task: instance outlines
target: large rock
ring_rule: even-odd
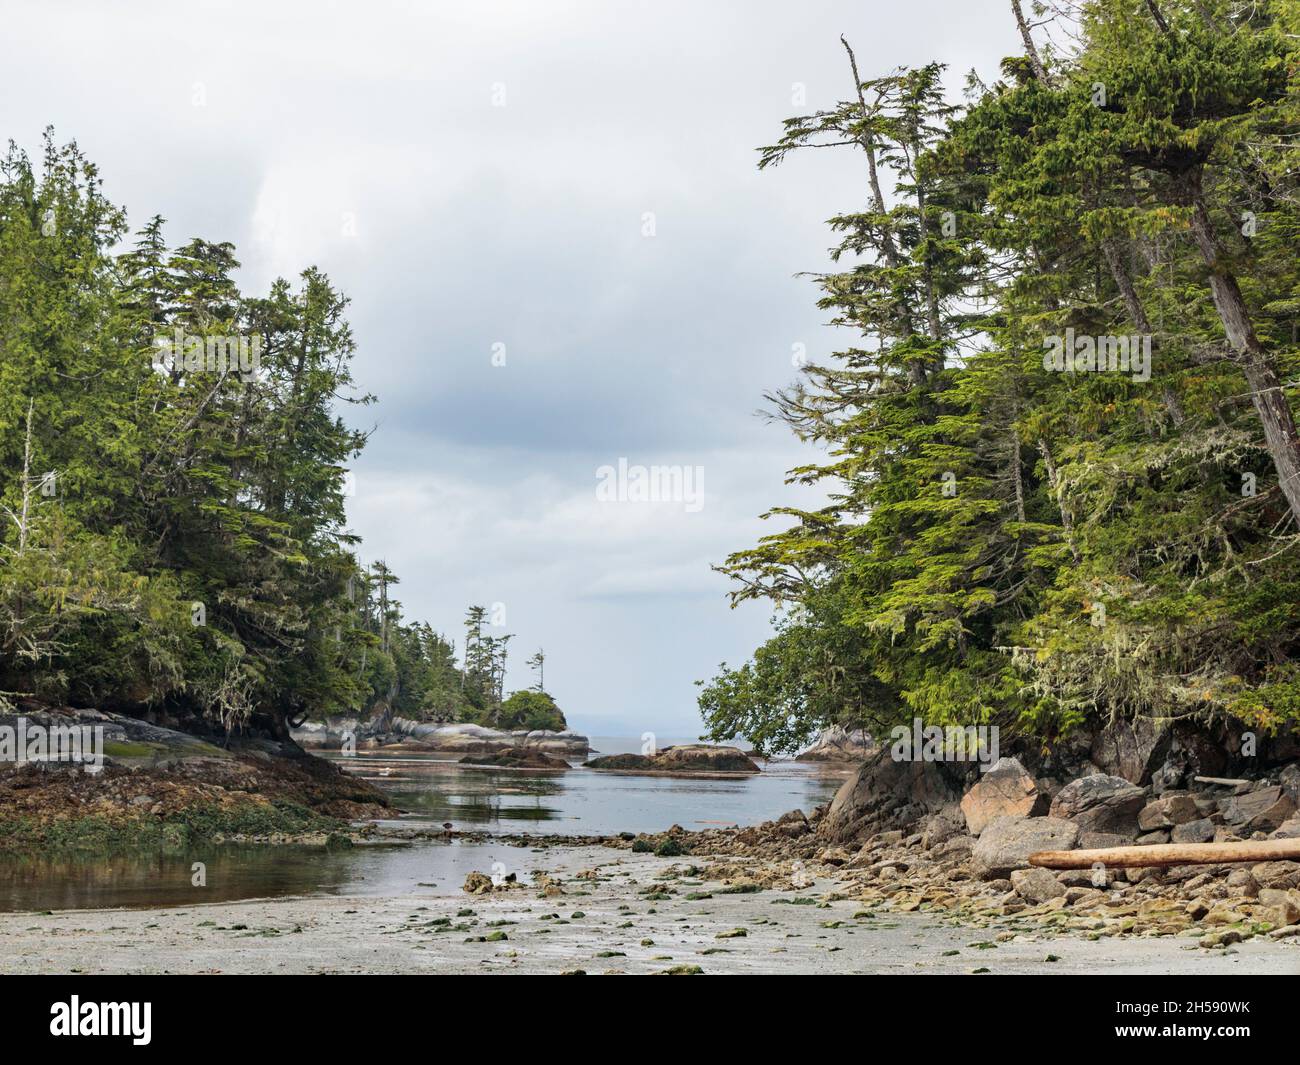
[[[1216,829],[1215,824],[1207,817],[1174,826],[1171,835],[1171,842],[1177,844],[1210,842],[1214,840]]]
[[[1230,758],[1229,751],[1234,739],[1229,729],[1222,725],[1208,731],[1190,723],[1180,722],[1173,727],[1171,738],[1160,764],[1151,773],[1152,790],[1158,794],[1191,786],[1195,776],[1223,776],[1228,771]]]
[[[1067,894],[1067,888],[1059,882],[1055,874],[1044,868],[1014,869],[1009,876],[1014,890],[1021,898],[1036,905]]]
[[[1277,839],[1293,839],[1300,838],[1300,816],[1293,816],[1285,822],[1276,830],[1270,834],[1270,838]]]
[[[1146,804],[1146,791],[1121,777],[1099,774],[1074,780],[1060,791],[1053,800],[1049,811],[1052,817],[1072,820],[1082,832],[1102,832],[1126,835],[1132,838],[1139,834],[1138,814]]]
[[[1049,803],[1048,798],[1040,793],[1034,779],[1015,758],[1003,757],[998,760],[962,798],[961,807],[969,833],[979,835],[987,824],[998,817],[1011,816],[1031,816],[1046,813]]]
[[[938,848],[956,836],[964,835],[967,829],[963,814],[959,808],[949,808],[927,817],[921,827],[922,835],[922,848],[928,851]]]
[[[1252,875],[1261,888],[1290,889],[1300,886],[1300,863],[1292,861],[1273,861],[1255,864],[1251,869]]]
[[[1140,831],[1147,832],[1169,828],[1198,819],[1201,815],[1199,808],[1191,795],[1185,792],[1167,792],[1145,806],[1139,813],[1138,822]]]
[[[755,773],[760,772],[760,767],[739,749],[732,747],[697,744],[670,746],[659,751],[655,757],[656,768],[672,771],[701,771]]]
[[[328,727],[324,722],[307,721],[299,728],[291,730],[291,736],[303,749],[318,749],[330,746],[330,736]]]
[[[232,759],[231,753],[220,745],[220,736],[200,737],[159,723],[97,709],[50,706],[30,699],[22,699],[14,709],[0,708],[0,725],[12,736],[11,745],[3,757],[4,762],[24,762],[31,753],[32,761],[69,762],[94,766],[98,764],[151,765],[162,763],[179,763],[189,760]],[[43,737],[39,748],[33,743],[38,735]]]
[[[420,751],[465,755],[498,755],[533,750],[556,757],[576,760],[585,758],[591,749],[587,738],[571,731],[553,731],[499,730],[468,723],[421,722],[384,713],[375,713],[368,721],[355,717],[330,717],[323,721],[310,721],[291,731],[292,738],[302,747],[312,749],[338,749],[349,738],[358,748],[379,746],[395,743]]]
[[[887,746],[871,757],[839,789],[817,832],[833,842],[850,843],[879,831],[910,827],[928,815],[953,808],[962,795],[968,765],[944,762],[895,760]]]
[[[1173,735],[1168,723],[1154,721],[1149,718],[1140,717],[1126,721],[1114,721],[1095,736],[1090,753],[1091,761],[1106,774],[1120,777],[1133,784],[1145,785],[1151,782],[1153,772],[1163,763],[1171,747]]]
[[[338,749],[347,741],[358,744],[366,734],[361,719],[354,717],[332,717],[322,721],[309,721],[297,728],[291,729],[291,736],[303,749]]]
[[[1279,927],[1300,923],[1300,891],[1265,888],[1258,892],[1258,902],[1263,911],[1263,917]]]
[[[1269,832],[1276,829],[1296,812],[1296,802],[1279,786],[1265,786],[1240,795],[1231,796],[1222,801],[1220,808],[1225,822],[1245,834],[1257,831]]]
[[[861,762],[875,753],[880,747],[865,730],[849,730],[836,726],[823,731],[811,745],[796,755],[796,760],[830,762]]]
[[[976,877],[985,880],[1006,878],[1016,869],[1028,868],[1028,855],[1041,851],[1076,849],[1080,829],[1073,822],[1055,817],[1009,817],[997,818],[985,827],[972,853],[972,871]]]
[[[1300,807],[1300,761],[1286,766],[1282,771],[1279,777],[1279,781],[1286,795]]]

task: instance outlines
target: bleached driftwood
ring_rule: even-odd
[[[1031,865],[1052,869],[1086,869],[1098,864],[1110,867],[1149,867],[1181,865],[1300,860],[1300,839],[1281,839],[1277,840],[1189,844],[1162,844],[1061,851],[1045,851],[1030,855],[1028,860]]]

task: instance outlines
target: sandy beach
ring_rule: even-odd
[[[473,897],[461,891],[376,897],[304,897],[153,909],[78,910],[0,914],[0,967],[9,974],[66,973],[527,973],[650,974],[697,967],[703,973],[782,973],[1005,974],[1009,973],[1300,974],[1300,939],[1275,941],[1260,937],[1216,952],[1197,949],[1196,941],[1174,936],[1115,939],[1042,929],[1012,916],[982,924],[958,923],[941,911],[903,913],[838,896],[832,880],[822,878],[801,889],[726,894],[724,884],[691,875],[691,861],[594,847],[563,847],[547,853],[550,894],[533,884]]]

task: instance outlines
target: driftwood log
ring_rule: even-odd
[[[1098,864],[1116,868],[1275,861],[1289,860],[1300,861],[1300,839],[1190,844],[1162,844],[1061,851],[1045,851],[1030,855],[1028,860],[1031,865],[1051,869],[1086,869]]]

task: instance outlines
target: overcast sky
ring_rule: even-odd
[[[763,533],[762,510],[798,500],[782,472],[810,456],[782,428],[755,417],[763,392],[790,382],[796,343],[815,361],[838,345],[800,272],[828,265],[826,217],[863,205],[863,162],[850,151],[810,152],[760,176],[754,149],[777,138],[784,117],[830,105],[853,91],[839,35],[850,37],[864,78],[935,59],[948,63],[954,87],[972,66],[988,77],[1019,44],[1005,0],[767,2],[710,0],[455,2],[31,2],[6,5],[5,90],[0,96],[0,134],[35,152],[47,123],[100,164],[109,198],[127,208],[134,227],[160,212],[173,246],[193,236],[236,243],[246,293],[317,264],[351,297],[358,383],[380,399],[358,416],[378,428],[358,465],[349,515],[367,561],[382,557],[399,573],[406,616],[425,619],[457,640],[467,604],[502,604],[513,652],[508,688],[530,684],[524,658],[544,646],[547,684],[575,727],[593,734],[692,736],[701,730],[693,682],[746,657],[769,630],[765,608],[728,609],[728,582],[709,567]],[[703,467],[703,505],[599,501],[597,468],[628,464]]]

